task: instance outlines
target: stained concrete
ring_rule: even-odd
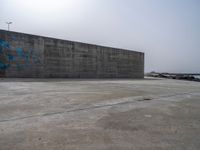
[[[144,78],[144,53],[135,51],[108,47],[65,40],[27,34],[0,30],[0,77],[24,77],[28,78],[32,77],[37,78]]]
[[[173,149],[180,150],[199,150],[200,146],[200,84],[195,82],[172,80],[149,79],[139,80],[75,80],[53,79],[5,79],[0,79],[0,150],[58,150],[80,150],[84,149],[89,150],[169,150]]]

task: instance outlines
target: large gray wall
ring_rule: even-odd
[[[14,32],[10,32],[2,30],[0,30],[0,77],[37,77],[41,78],[50,77],[77,78],[144,78],[144,53],[120,49],[101,46],[69,41],[45,37],[26,34]]]

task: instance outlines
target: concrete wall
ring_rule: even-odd
[[[21,33],[11,32],[0,30],[0,77],[36,77],[43,78],[47,77],[80,78],[144,78],[144,53],[132,51],[113,48],[101,46],[69,41],[45,37],[26,34]]]

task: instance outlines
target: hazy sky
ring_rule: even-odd
[[[102,45],[135,50],[145,52],[145,71],[151,71],[174,72],[200,72],[200,0],[0,0],[0,29],[7,29],[5,22],[8,21],[12,21],[11,30],[15,31],[54,37],[70,40],[85,42]]]

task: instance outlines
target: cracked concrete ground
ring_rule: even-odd
[[[169,150],[173,149],[180,150],[200,150],[200,83],[194,82],[171,80],[146,79],[142,80],[84,80],[50,79],[0,79],[0,150],[82,150],[158,150]]]

